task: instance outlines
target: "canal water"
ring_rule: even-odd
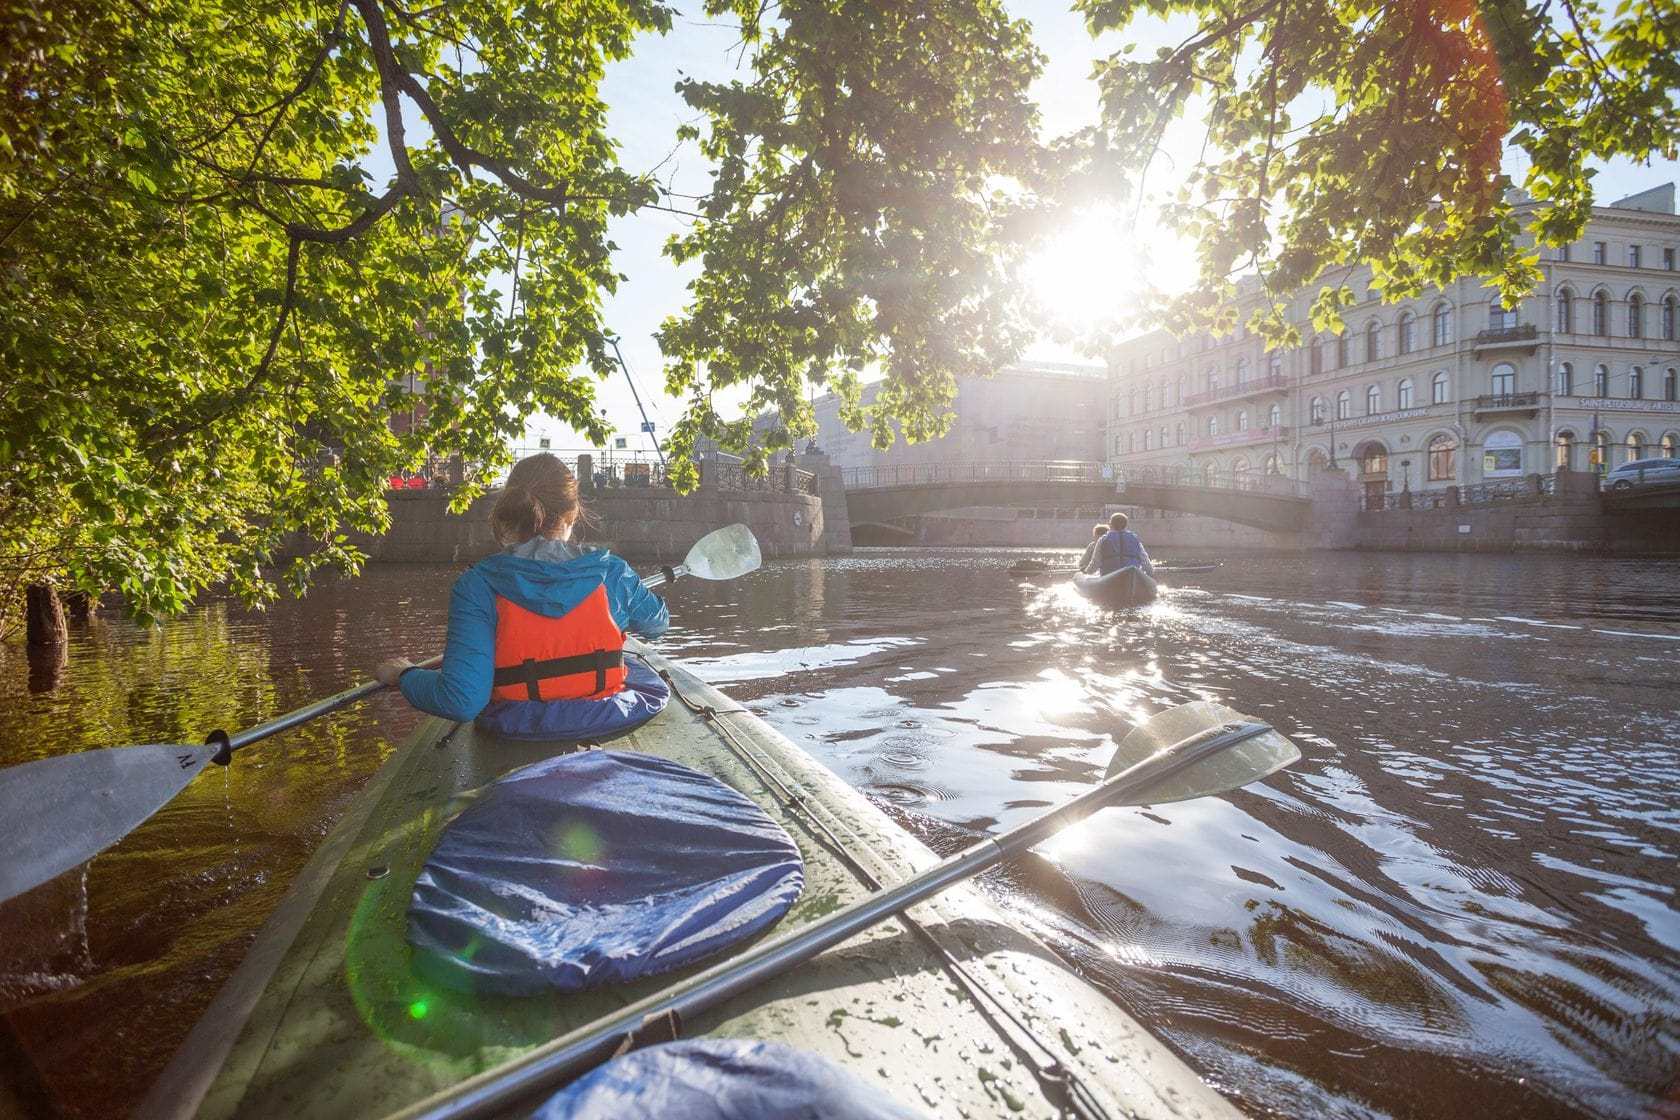
[[[1252,1114],[1308,1117],[1675,1117],[1680,1105],[1680,563],[1539,557],[1342,554],[1237,557],[1212,573],[1178,577],[1153,607],[1115,614],[1094,609],[1056,582],[1011,576],[1008,565],[1027,556],[1066,562],[1074,554],[882,551],[778,564],[733,585],[679,585],[670,596],[676,627],[663,642],[944,852],[1089,786],[1128,727],[1174,704],[1208,697],[1269,720],[1300,743],[1306,758],[1260,786],[1213,800],[1105,812],[985,884],[999,901]],[[0,1114],[116,1116],[140,1096],[333,820],[418,719],[391,696],[259,746],[227,770],[213,770],[117,849],[0,911]],[[215,601],[154,632],[103,619],[78,634],[67,668],[33,676],[17,644],[0,648],[0,764],[119,742],[196,741],[214,727],[241,727],[355,682],[380,655],[437,648],[453,568],[388,565],[258,615]]]

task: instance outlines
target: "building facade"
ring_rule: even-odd
[[[1009,366],[989,378],[960,378],[951,427],[944,437],[911,445],[899,440],[886,450],[873,448],[869,431],[851,432],[840,420],[838,398],[829,393],[816,399],[813,406],[819,429],[815,442],[841,468],[983,462],[1062,460],[1104,461],[1105,456],[1104,421],[1110,388],[1106,369],[1095,365],[1039,363]],[[876,386],[864,388],[864,401],[872,401]]]
[[[1369,270],[1353,270],[1345,282],[1366,297],[1345,311],[1342,335],[1312,334],[1308,309],[1317,289],[1290,296],[1286,310],[1307,341],[1296,350],[1272,351],[1241,329],[1223,340],[1204,336],[1179,339],[1159,330],[1123,344],[1111,366],[1107,458],[1119,468],[1153,467],[1205,476],[1261,472],[1304,478],[1312,468],[1346,467],[1364,482],[1369,498],[1391,491],[1435,489],[1572,469],[1606,468],[1637,458],[1680,455],[1680,228],[1673,183],[1594,210],[1582,241],[1542,253],[1543,282],[1519,306],[1507,309],[1481,280],[1463,278],[1448,289],[1397,304],[1383,304],[1369,288]],[[1240,295],[1239,322],[1260,302],[1252,289]]]

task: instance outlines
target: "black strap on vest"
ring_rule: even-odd
[[[593,671],[596,678],[593,694],[602,692],[607,688],[606,671],[623,666],[623,650],[597,650],[590,653],[566,657],[542,660],[527,658],[519,664],[494,668],[493,683],[496,687],[525,684],[529,700],[540,700],[539,685],[541,681]]]

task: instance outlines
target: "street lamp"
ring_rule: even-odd
[[[1333,470],[1337,469],[1336,456],[1335,427],[1336,413],[1332,410],[1329,414],[1329,452],[1328,469]],[[1312,420],[1314,427],[1322,427],[1325,422],[1323,417],[1319,417]]]

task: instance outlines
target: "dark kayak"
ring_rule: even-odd
[[[1080,594],[1092,602],[1104,607],[1119,608],[1143,605],[1153,601],[1156,597],[1158,588],[1156,581],[1136,566],[1128,566],[1101,576],[1080,573],[1074,576],[1073,585]]]

